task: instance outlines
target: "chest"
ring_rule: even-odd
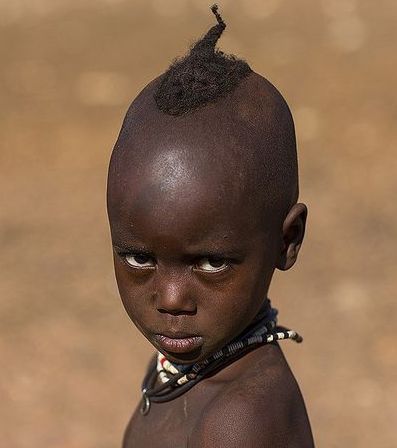
[[[188,441],[191,434],[203,413],[212,395],[211,393],[203,395],[198,391],[190,392],[190,391],[174,400],[164,403],[153,403],[149,413],[144,416],[140,413],[140,403],[138,406],[131,419],[126,431],[123,448],[184,448],[188,446]]]

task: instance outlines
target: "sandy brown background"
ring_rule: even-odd
[[[112,270],[111,252],[105,210],[105,186],[108,157],[129,101],[177,55],[183,54],[188,45],[214,22],[205,0],[0,0],[0,176],[1,297],[0,302],[0,447],[118,448],[125,425],[138,398],[140,382],[151,348],[131,325],[119,301]],[[246,58],[255,70],[269,78],[285,95],[295,115],[300,154],[301,198],[310,209],[307,236],[298,265],[289,273],[277,273],[269,296],[280,310],[281,322],[302,332],[306,341],[300,346],[287,342],[283,346],[304,393],[318,447],[365,447],[392,448],[397,446],[395,299],[396,284],[397,102],[397,2],[393,0],[220,0],[228,28],[219,46]]]

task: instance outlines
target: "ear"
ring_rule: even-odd
[[[280,256],[276,266],[277,269],[284,271],[290,269],[296,261],[304,237],[307,215],[308,211],[306,205],[302,203],[296,203],[290,210],[284,221],[282,231],[282,240]]]

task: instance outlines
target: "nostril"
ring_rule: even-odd
[[[195,308],[192,310],[184,309],[186,310],[171,310],[167,309],[157,308],[157,311],[163,314],[168,314],[176,316],[185,315],[195,315],[197,312],[197,308]]]

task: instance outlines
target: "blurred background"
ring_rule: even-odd
[[[122,433],[139,397],[140,382],[152,348],[131,325],[120,303],[112,270],[112,260],[105,208],[106,171],[110,153],[128,104],[147,83],[164,70],[175,56],[184,54],[189,45],[215,23],[206,0],[0,0],[0,196],[1,281],[0,316],[0,445],[4,447],[111,448],[120,446]],[[395,340],[396,304],[397,164],[396,160],[397,78],[397,2],[393,0],[298,0],[218,0],[228,27],[218,46],[247,59],[253,69],[271,80],[285,96],[295,116],[300,155],[301,199],[309,205],[308,232],[299,261],[292,271],[276,274],[269,296],[280,311],[280,322],[301,332],[306,340],[299,346],[288,342],[281,344],[303,391],[318,447],[396,447],[397,356]]]

